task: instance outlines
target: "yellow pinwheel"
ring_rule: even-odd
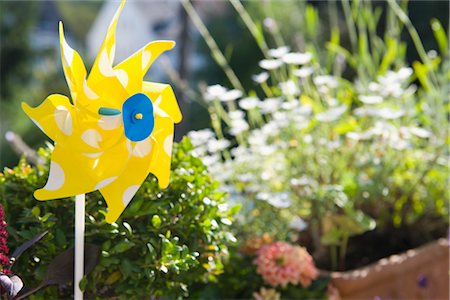
[[[70,47],[65,40],[62,22],[59,27],[61,55],[65,77],[70,90],[72,102],[65,95],[50,95],[38,108],[32,108],[25,103],[21,103],[24,111],[39,128],[56,143],[51,158],[49,177],[45,186],[33,193],[38,200],[46,200],[67,197],[99,190],[105,199],[108,206],[106,221],[110,223],[116,221],[148,175],[152,173],[156,176],[161,187],[167,187],[169,180],[174,124],[180,122],[182,118],[174,93],[170,85],[143,81],[144,75],[153,62],[161,53],[174,47],[175,41],[155,41],[148,44],[128,58],[114,67],[115,37],[116,26],[125,1],[123,0],[112,20],[88,78],[85,66],[79,54]]]

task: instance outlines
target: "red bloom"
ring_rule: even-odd
[[[7,240],[8,234],[6,230],[7,223],[6,223],[4,219],[4,214],[3,207],[0,203],[0,269],[2,265],[4,267],[5,267],[9,265],[9,259],[8,254],[9,250],[7,244]]]

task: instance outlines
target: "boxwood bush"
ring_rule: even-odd
[[[217,183],[212,180],[202,162],[191,154],[192,145],[186,138],[174,147],[170,187],[163,190],[158,187],[156,179],[150,174],[119,220],[111,225],[104,221],[106,205],[98,191],[86,195],[86,242],[99,245],[101,249],[100,260],[95,268],[82,282],[86,298],[128,298],[139,299],[163,296],[174,298],[188,295],[188,285],[197,281],[212,281],[223,271],[223,261],[228,255],[227,244],[236,240],[229,230],[233,215],[239,207],[227,207],[223,193],[216,191]],[[74,244],[74,200],[70,198],[43,202],[35,201],[32,191],[44,185],[47,178],[51,149],[40,149],[39,153],[48,160],[45,165],[33,167],[27,164],[24,157],[14,169],[6,169],[0,175],[0,198],[6,212],[9,234],[9,245],[12,250],[44,229],[50,231],[42,240],[22,255],[13,267],[12,271],[22,277],[27,288],[33,288],[43,280],[49,262],[60,253]],[[31,297],[42,299],[71,298],[72,285],[63,286],[52,286],[44,289]]]

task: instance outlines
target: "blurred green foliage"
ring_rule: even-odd
[[[238,207],[229,208],[225,203],[224,194],[216,191],[217,183],[212,181],[205,167],[198,158],[193,157],[190,153],[192,146],[187,138],[174,147],[170,187],[162,191],[158,186],[156,180],[152,175],[146,180],[119,220],[111,225],[104,222],[105,204],[98,191],[86,195],[86,242],[101,245],[101,257],[99,263],[92,273],[88,275],[85,287],[85,298],[143,299],[150,296],[175,298],[188,295],[188,284],[198,281],[213,281],[223,270],[223,261],[228,255],[227,244],[236,240],[229,230],[229,225]],[[32,195],[34,190],[44,185],[48,172],[48,164],[33,169],[22,159],[17,167],[5,170],[0,176],[0,199],[6,211],[9,235],[9,247],[13,249],[37,233],[47,230],[51,231],[41,241],[26,252],[13,267],[13,271],[23,279],[27,288],[33,288],[42,280],[49,262],[61,252],[74,245],[74,204],[72,199],[65,199],[43,202],[36,201]],[[43,299],[70,298],[72,291],[71,286],[59,287],[52,286],[39,292],[30,299]],[[49,160],[50,150],[39,149],[40,154]]]

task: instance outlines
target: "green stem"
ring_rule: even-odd
[[[219,48],[217,44],[211,35],[203,22],[192,5],[189,0],[182,0],[181,2],[184,8],[192,21],[196,27],[199,31],[206,43],[209,48],[214,59],[224,71],[227,77],[230,81],[234,88],[239,90],[244,91],[244,89],[238,78],[228,63],[228,62],[224,55]]]
[[[269,48],[264,39],[264,37],[262,33],[258,28],[242,4],[239,0],[230,0],[230,2],[238,13],[246,26],[251,33],[257,44],[263,53],[266,58],[268,58],[269,57],[268,52]]]

